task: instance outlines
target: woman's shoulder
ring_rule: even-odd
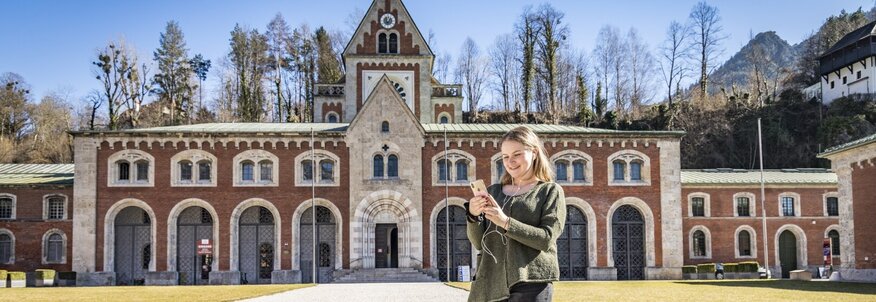
[[[553,181],[550,181],[546,182],[542,182],[540,185],[540,190],[547,193],[551,193],[556,192],[562,194],[564,193],[563,189],[561,185]]]

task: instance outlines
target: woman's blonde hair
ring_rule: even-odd
[[[510,141],[515,141],[536,152],[531,168],[534,177],[538,180],[546,182],[551,182],[554,180],[552,168],[543,143],[539,137],[529,127],[521,126],[508,131],[503,137],[501,142]],[[512,177],[506,172],[501,176],[500,183],[504,185],[512,183]]]

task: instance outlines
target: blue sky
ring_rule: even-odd
[[[347,17],[357,9],[364,10],[371,4],[368,0],[287,1],[83,1],[13,0],[5,2],[0,10],[0,28],[4,29],[0,41],[0,73],[11,72],[20,74],[31,87],[36,101],[47,92],[62,90],[69,92],[75,101],[100,85],[92,73],[92,63],[97,49],[112,40],[123,38],[138,49],[141,60],[150,60],[167,21],[177,19],[185,35],[191,55],[199,53],[215,62],[227,53],[229,34],[236,22],[262,31],[277,12],[282,13],[289,24],[293,26],[303,23],[345,30]],[[707,1],[719,8],[725,35],[723,61],[745,44],[752,33],[773,30],[792,45],[799,42],[817,29],[824,19],[843,10],[852,11],[862,6],[866,11],[875,3],[871,0],[733,0]],[[517,17],[528,4],[536,6],[542,2],[518,0],[489,1],[455,0],[432,1],[409,0],[405,3],[423,34],[434,31],[436,40],[433,51],[456,53],[466,37],[470,36],[483,48],[490,46],[497,35],[510,32]],[[604,25],[618,26],[623,32],[634,26],[653,49],[664,39],[667,26],[673,20],[685,21],[696,0],[654,1],[603,1],[557,0],[548,2],[566,14],[566,21],[571,29],[570,41],[573,47],[590,52],[593,48],[598,30]],[[206,90],[212,82],[208,79]]]

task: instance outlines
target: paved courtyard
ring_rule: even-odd
[[[469,292],[463,290],[447,286],[442,283],[368,283],[366,284],[320,284],[314,287],[310,287],[247,300],[251,302],[298,301],[341,302],[371,302],[433,302],[466,301]]]

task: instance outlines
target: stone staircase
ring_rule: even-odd
[[[391,283],[416,282],[440,282],[438,279],[420,270],[413,268],[380,268],[378,269],[372,268],[370,269],[356,269],[335,271],[333,283]]]

